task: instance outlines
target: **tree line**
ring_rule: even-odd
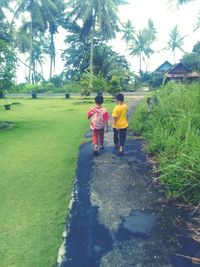
[[[139,66],[140,74],[145,71],[142,68],[142,63],[145,57],[146,67],[145,72],[148,72],[148,62],[155,51],[151,48],[157,39],[157,31],[153,21],[149,19],[146,27],[137,31],[131,21],[129,20],[123,24],[120,21],[118,12],[121,5],[129,4],[124,0],[66,0],[0,0],[0,90],[4,88],[8,89],[11,85],[16,74],[16,68],[19,61],[26,66],[26,75],[27,83],[31,84],[36,84],[44,80],[43,73],[43,69],[45,62],[45,57],[49,55],[49,81],[53,81],[53,71],[55,66],[56,56],[55,42],[54,38],[58,31],[59,26],[66,30],[66,34],[65,41],[66,47],[63,51],[62,56],[65,66],[59,78],[64,82],[69,81],[80,81],[89,88],[92,89],[94,83],[102,85],[104,81],[109,82],[111,87],[117,87],[135,80],[135,75],[130,72],[129,65],[125,56],[123,56],[116,52],[108,45],[108,41],[116,38],[116,33],[121,32],[126,46],[126,54],[139,57]],[[174,62],[176,59],[176,49],[183,50],[184,38],[176,25],[171,29],[166,49],[171,49],[174,54]],[[200,29],[200,15],[197,23],[194,30]],[[178,0],[177,4],[184,4],[191,1]]]

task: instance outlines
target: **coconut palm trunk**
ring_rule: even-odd
[[[53,64],[55,67],[55,51],[54,40],[54,36],[52,32],[51,34],[51,40],[50,51],[51,49],[50,54],[50,70],[49,77],[50,81],[51,81],[53,70]]]
[[[90,72],[90,80],[89,87],[92,88],[93,86],[93,63],[94,47],[94,40],[95,24],[95,20],[94,20],[91,31],[91,39],[90,54],[90,62],[89,66]]]
[[[30,42],[29,57],[29,69],[28,82],[31,83],[31,72],[32,62],[33,46],[33,18],[32,5],[32,1],[31,3],[31,9],[30,16],[31,14],[30,29]]]

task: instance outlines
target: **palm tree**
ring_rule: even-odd
[[[56,5],[54,4],[53,0],[20,0],[18,5],[14,13],[13,20],[14,23],[14,19],[18,17],[21,13],[25,12],[25,11],[29,13],[30,17],[30,21],[27,22],[24,26],[26,27],[29,34],[29,73],[28,78],[29,84],[31,81],[31,68],[33,64],[32,60],[33,58],[33,37],[38,31],[43,32],[47,29],[47,21],[42,12],[44,9],[49,15],[53,12],[52,11],[56,9]]]
[[[144,30],[140,30],[135,36],[133,42],[130,46],[130,55],[137,56],[139,56],[139,71],[141,74],[142,70],[142,55],[144,52],[146,48],[147,41],[146,36],[146,31]]]
[[[176,0],[177,4],[180,5],[189,3],[190,2],[195,0]],[[173,0],[173,1],[174,1],[175,0]]]
[[[194,31],[197,31],[195,30],[200,29],[200,11],[199,11],[197,24],[196,25]]]
[[[11,1],[12,0],[0,0],[0,20],[7,18],[6,17],[5,13],[4,12],[3,8],[5,8],[9,10],[10,10],[10,5],[9,5]]]
[[[177,48],[183,52],[184,54],[185,52],[182,48],[183,43],[184,45],[184,40],[185,36],[181,36],[177,25],[172,28],[170,33],[169,34],[169,40],[167,44],[168,44],[167,48],[165,49],[169,50],[171,49],[174,54],[174,63],[176,63],[176,53],[175,53]]]
[[[126,51],[128,46],[128,45],[130,42],[130,41],[134,39],[134,35],[135,31],[134,26],[133,26],[131,21],[130,20],[126,20],[128,21],[124,24],[123,25],[122,33],[123,32],[122,40],[124,40],[126,44]]]
[[[146,56],[146,73],[148,69],[148,62],[150,58],[150,57],[154,52],[152,48],[151,47],[151,46],[157,38],[156,36],[157,32],[153,22],[150,18],[148,21],[148,27],[144,29],[144,39],[146,39],[146,44],[144,48],[144,53]]]
[[[69,1],[73,9],[70,15],[74,21],[76,21],[81,18],[83,22],[82,35],[90,39],[90,65],[89,63],[90,69],[90,87],[92,87],[93,63],[94,38],[97,27],[99,32],[105,40],[112,39],[115,35],[116,31],[118,31],[118,25],[119,19],[117,15],[118,9],[118,5],[127,3],[123,0],[112,0],[108,1],[102,0],[73,0]]]
[[[57,32],[57,30],[60,25],[64,19],[64,11],[66,7],[66,5],[64,2],[64,0],[55,0],[53,1],[55,5],[56,6],[53,6],[51,10],[47,10],[46,9],[44,5],[42,8],[43,15],[46,20],[48,23],[48,28],[50,36],[50,46],[49,50],[50,58],[50,67],[49,78],[51,81],[53,69],[53,64],[55,68],[55,56],[56,54],[55,49],[54,36]]]
[[[190,2],[195,1],[193,0],[176,0],[178,6],[179,5],[188,4]],[[200,28],[200,12],[199,10],[199,15],[197,23],[194,29],[194,31],[195,31]],[[174,0],[171,0],[171,3],[173,1],[174,3]]]
[[[24,25],[26,25],[26,23],[27,22],[23,21],[22,25],[16,33],[15,36],[15,41],[18,51],[24,55],[24,62],[26,62],[27,57],[27,53],[28,53],[30,49],[29,46],[29,36],[27,32],[26,28],[24,28]],[[25,77],[27,77],[27,66],[25,63]]]

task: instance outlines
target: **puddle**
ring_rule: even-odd
[[[156,224],[156,216],[149,211],[145,211],[135,210],[130,213],[130,215],[124,218],[122,223],[117,232],[116,237],[118,240],[123,241],[128,240],[133,237],[138,238],[146,239],[146,238],[150,237],[152,231]]]

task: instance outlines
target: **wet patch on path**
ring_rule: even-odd
[[[111,237],[107,229],[103,225],[99,223],[98,218],[98,206],[91,206],[90,195],[90,186],[91,178],[92,164],[91,143],[85,143],[80,147],[79,154],[77,173],[74,188],[72,208],[71,208],[69,220],[68,233],[66,240],[66,250],[65,259],[60,266],[67,267],[77,266],[94,267],[99,266],[100,260],[103,254],[107,253],[108,251],[112,249],[112,242]]]

